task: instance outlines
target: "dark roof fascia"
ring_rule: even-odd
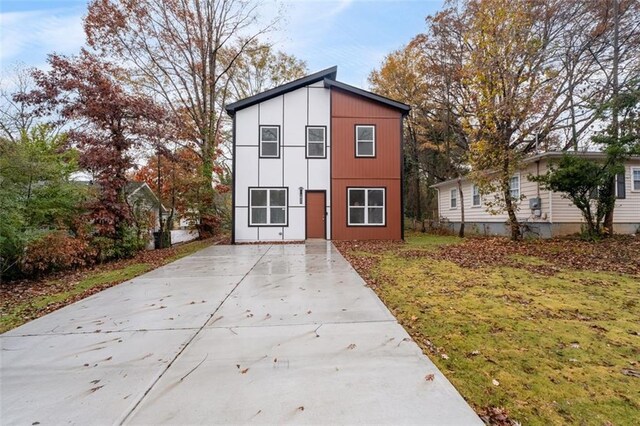
[[[602,160],[606,159],[606,155],[604,152],[594,151],[547,151],[527,157],[522,160],[522,164],[528,164],[543,160],[559,158],[567,154],[593,160]],[[443,186],[445,186],[458,181],[458,178],[454,178],[431,185],[429,186],[432,188],[437,188]],[[627,161],[640,159],[640,155],[631,155]],[[464,182],[468,181],[468,177],[464,176],[460,179]]]
[[[332,79],[335,80],[337,73],[337,65],[293,81],[285,84],[227,105],[225,108],[228,115],[233,116],[236,111],[243,109],[278,96],[320,81],[328,79]]]
[[[324,81],[325,88],[329,88],[334,87],[369,99],[401,111],[402,115],[406,115],[410,112],[411,108],[410,106],[400,102],[398,102],[380,95],[343,83],[332,79],[325,78]]]

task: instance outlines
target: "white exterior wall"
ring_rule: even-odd
[[[518,173],[520,177],[520,193],[526,197],[517,203],[518,207],[517,216],[520,221],[539,222],[547,222],[550,216],[549,194],[536,183],[528,180],[526,176],[546,173],[546,169],[541,163],[539,171],[536,163],[532,163]],[[507,213],[491,214],[485,202],[494,200],[495,194],[488,194],[481,196],[481,206],[473,206],[472,191],[473,183],[469,181],[462,182],[464,198],[465,222],[480,222],[503,223],[508,221]],[[450,209],[450,189],[457,189],[457,183],[452,183],[438,187],[439,193],[438,201],[439,217],[452,222],[461,222],[460,198],[458,193],[458,204],[456,209]],[[541,217],[535,217],[529,207],[529,198],[541,197]]]
[[[580,224],[584,222],[581,212],[570,200],[563,198],[561,193],[548,191],[540,188],[537,183],[528,181],[526,177],[530,174],[534,175],[547,173],[547,161],[543,159],[538,163],[530,163],[520,172],[521,184],[521,192],[526,198],[519,203],[520,207],[517,216],[520,221],[556,224]],[[625,199],[616,199],[616,207],[614,211],[614,224],[640,224],[640,191],[633,191],[632,168],[640,168],[640,160],[635,159],[628,162],[625,166]],[[509,219],[505,213],[493,215],[487,211],[486,206],[478,207],[472,207],[472,183],[466,180],[463,185],[465,212],[465,223],[477,222],[484,223],[505,223]],[[460,222],[461,213],[459,195],[458,196],[458,207],[450,210],[450,190],[458,187],[454,182],[437,188],[439,190],[438,203],[439,217],[452,222]],[[532,215],[527,199],[538,196],[538,190],[542,205],[541,217],[537,218]],[[485,195],[482,200],[490,200],[493,195]]]
[[[330,153],[331,145],[330,112],[330,91],[320,82],[279,96],[236,112],[235,118],[236,140],[235,188],[235,242],[272,241],[293,241],[304,240],[306,232],[305,213],[305,190],[326,190],[326,214],[327,238],[331,238]],[[250,227],[248,221],[248,187],[287,187],[289,196],[288,205],[288,226],[276,227]],[[280,158],[259,158],[259,125],[280,125]],[[306,127],[309,126],[327,126],[326,137],[326,159],[306,159]],[[304,188],[301,201],[299,187]]]
[[[614,223],[620,223],[635,224],[640,223],[640,191],[633,191],[632,173],[631,172],[632,168],[640,168],[640,160],[635,159],[628,161],[625,165],[625,199],[616,199],[614,214]],[[553,205],[553,219],[554,223],[560,223],[564,222],[571,223],[584,223],[580,210],[569,200],[565,198],[559,193],[553,193],[552,201]]]

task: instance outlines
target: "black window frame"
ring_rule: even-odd
[[[383,227],[387,227],[387,187],[383,186],[373,186],[363,187],[357,186],[359,187],[346,187],[346,223],[347,227],[374,227],[378,228]],[[383,203],[382,207],[383,213],[383,223],[379,224],[363,223],[362,224],[350,223],[350,210],[352,206],[350,204],[350,190],[365,190],[365,204],[362,206],[357,206],[364,208],[365,214],[365,221],[368,217],[368,208],[371,207],[367,204],[368,198],[368,190],[383,190]],[[371,206],[377,208],[381,206]]]
[[[272,186],[268,187],[248,187],[248,203],[247,212],[248,210],[247,222],[249,227],[289,227],[289,187],[277,187]],[[267,222],[270,218],[270,190],[285,190],[285,220],[284,224],[273,224],[269,223],[261,224],[252,224],[252,208],[267,208]],[[252,206],[252,190],[267,190],[267,202],[266,206]],[[283,206],[275,206],[279,208]]]
[[[264,159],[279,159],[281,156],[281,130],[280,125],[259,125],[258,144],[258,148],[259,158]],[[277,145],[277,150],[276,148],[277,155],[274,156],[270,155],[264,155],[263,152],[263,145],[262,147],[263,142],[270,143],[274,143],[274,141],[262,141],[262,130],[265,128],[277,128],[277,139],[275,142]]]
[[[323,125],[306,125],[305,128],[305,159],[327,159],[327,126]],[[315,143],[317,144],[321,142],[315,141],[309,141],[309,129],[322,129],[324,132],[324,137],[323,156],[315,156],[309,155],[309,143]]]
[[[354,152],[356,158],[376,158],[377,154],[377,129],[375,124],[355,124],[354,129]],[[373,138],[372,142],[373,154],[371,155],[360,155],[358,152],[358,141],[359,143],[358,134],[358,127],[371,127],[373,130]],[[368,140],[363,142],[369,142]]]

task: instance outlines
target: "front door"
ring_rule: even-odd
[[[325,216],[326,195],[326,191],[306,191],[306,238],[308,239],[317,238],[322,239],[326,238],[326,214]]]

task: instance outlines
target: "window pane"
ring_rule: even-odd
[[[636,190],[640,190],[640,170],[634,170],[633,173],[633,189]]]
[[[383,222],[383,208],[379,207],[375,208],[369,208],[368,211],[368,223],[371,224],[382,224]]]
[[[365,127],[358,127],[357,130],[357,138],[358,140],[362,140],[373,141],[373,127],[369,126]]]
[[[267,190],[252,190],[251,193],[251,206],[265,206],[268,204],[266,203],[267,197]]]
[[[364,206],[365,204],[365,190],[354,189],[350,189],[349,192],[349,205],[352,206]]]
[[[373,142],[358,142],[358,150],[357,155],[362,156],[373,156]]]
[[[275,127],[262,127],[261,130],[262,134],[261,135],[261,140],[264,141],[278,141],[278,129]]]
[[[285,208],[279,207],[275,208],[271,208],[270,211],[270,223],[273,224],[284,224],[285,222]]]
[[[262,155],[265,156],[278,156],[278,143],[276,142],[263,142],[262,145]]]
[[[286,191],[284,190],[271,190],[270,193],[270,206],[286,206]]]
[[[267,209],[265,208],[252,208],[251,211],[251,220],[252,224],[266,224],[267,222]]]
[[[480,204],[480,195],[476,194],[474,194],[473,197],[473,205],[475,206],[479,206]]]
[[[314,142],[324,142],[325,138],[324,139],[325,129],[323,128],[308,128],[308,141]]]
[[[384,197],[383,190],[379,189],[375,189],[371,190],[368,190],[368,206],[383,206],[384,204]]]
[[[349,210],[349,223],[354,224],[364,224],[364,217],[365,209],[362,207],[350,207]]]
[[[309,143],[308,152],[308,156],[313,157],[324,157],[324,142],[320,142],[322,143]]]

